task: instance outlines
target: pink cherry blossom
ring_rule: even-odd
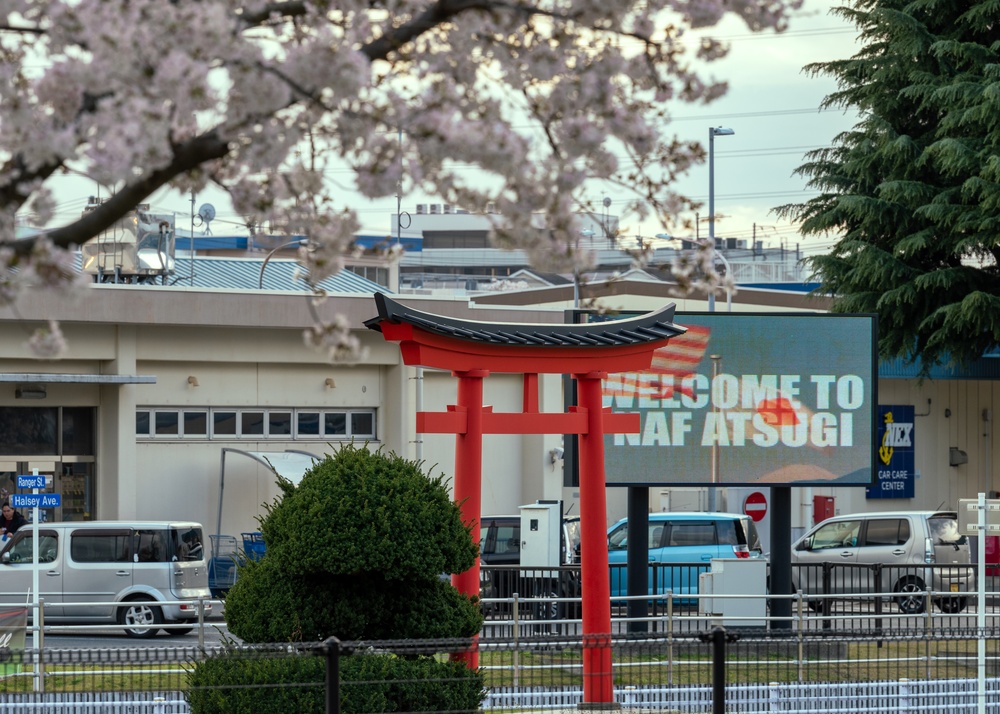
[[[710,28],[727,15],[739,17],[752,31],[781,30],[801,0],[342,0],[332,3],[214,0],[7,0],[0,14],[0,240],[0,298],[13,301],[24,284],[49,284],[72,279],[50,246],[63,251],[98,235],[163,186],[196,191],[210,182],[228,189],[237,212],[266,221],[303,240],[302,267],[313,285],[340,268],[360,222],[342,187],[328,180],[331,167],[351,167],[350,189],[373,199],[411,190],[475,210],[494,202],[493,237],[499,247],[525,250],[537,266],[582,271],[594,257],[578,248],[587,184],[597,178],[629,192],[635,215],[656,216],[667,231],[691,201],[671,190],[674,179],[705,157],[701,146],[675,140],[668,118],[683,102],[708,102],[725,92],[725,84],[711,79],[710,62],[725,53],[725,43],[687,35],[687,28]],[[115,189],[102,207],[65,225],[48,225],[53,213],[51,179],[66,167]],[[317,308],[317,323],[306,339],[337,359],[357,354],[348,329],[326,310]],[[30,211],[49,234],[38,251],[34,239],[14,241],[15,215]],[[40,350],[62,341],[55,327],[35,342]]]

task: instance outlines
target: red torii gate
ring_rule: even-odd
[[[404,364],[450,370],[458,379],[458,403],[441,412],[417,412],[417,433],[456,433],[454,500],[462,505],[463,521],[472,524],[472,539],[480,542],[482,455],[483,434],[579,434],[579,446],[584,703],[596,708],[614,703],[610,642],[611,626],[610,588],[606,528],[606,498],[604,439],[606,433],[638,433],[640,426],[638,414],[614,414],[602,406],[602,379],[607,373],[638,371],[650,368],[654,351],[687,329],[673,324],[674,304],[637,318],[584,324],[535,324],[489,323],[432,315],[403,305],[378,292],[374,296],[379,315],[365,322],[366,327],[381,332],[387,341],[398,341]],[[496,413],[482,403],[484,378],[491,373],[523,373],[523,404],[521,413]],[[538,412],[538,373],[571,374],[578,382],[578,406],[565,413]],[[470,596],[480,595],[480,564],[478,559],[472,569],[452,577],[456,589]],[[478,668],[478,654],[474,650],[467,659],[468,666]]]

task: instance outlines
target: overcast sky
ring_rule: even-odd
[[[740,22],[728,21],[715,34],[731,42],[730,56],[714,65],[713,75],[730,82],[729,94],[707,107],[677,106],[672,128],[682,140],[697,139],[707,145],[710,126],[733,128],[735,135],[715,138],[715,182],[716,236],[764,240],[771,248],[783,244],[811,252],[829,247],[833,239],[801,239],[796,227],[770,213],[774,206],[809,199],[803,180],[792,175],[808,150],[828,145],[836,135],[856,124],[856,115],[837,111],[819,112],[820,101],[836,87],[831,78],[809,78],[801,70],[807,64],[852,56],[858,49],[855,29],[828,12],[839,3],[828,0],[806,0],[804,8],[796,13],[786,34],[752,34]],[[68,176],[57,179],[58,222],[65,222],[77,216],[90,195],[105,191],[86,179]],[[210,228],[215,235],[244,233],[243,222],[220,191],[207,191],[195,198],[195,208],[208,201],[216,207],[217,218]],[[391,233],[391,215],[396,209],[395,198],[357,205],[365,233]],[[178,229],[190,228],[191,197],[164,189],[148,199],[155,211],[176,212]],[[708,166],[696,167],[678,187],[681,192],[706,204],[699,213],[701,236],[707,236]],[[622,219],[623,233],[650,238],[663,228]],[[403,210],[415,211],[415,204],[436,202],[433,196],[404,196]],[[611,213],[616,214],[615,206],[627,197],[610,191]],[[604,195],[598,185],[592,197],[598,204]]]

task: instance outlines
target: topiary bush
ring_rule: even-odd
[[[226,597],[225,616],[230,633],[248,643],[318,642],[334,636],[340,640],[437,639],[470,637],[480,631],[483,619],[477,600],[461,594],[440,576],[460,572],[473,566],[478,550],[441,476],[432,479],[417,464],[394,455],[347,445],[314,466],[297,486],[279,480],[283,495],[267,506],[260,525],[267,551],[261,560],[240,564],[238,578]],[[253,711],[322,711],[323,658],[292,654],[283,658],[249,658],[235,648],[197,664],[191,675],[190,701],[193,714]],[[405,658],[371,654],[341,658],[343,711],[350,712],[476,710],[484,697],[482,676],[458,664],[425,656]],[[281,686],[316,681],[319,687]]]
[[[388,580],[436,579],[441,573],[460,573],[473,566],[478,550],[462,520],[459,507],[452,501],[442,477],[432,478],[424,473],[417,462],[348,445],[315,466],[296,487],[286,484],[284,497],[271,507],[260,525],[269,555],[281,561],[282,571],[289,575],[325,574],[347,576],[369,573],[380,573]]]
[[[247,642],[318,641],[334,636],[342,640],[361,639],[469,637],[480,630],[483,619],[478,605],[441,579],[441,574],[462,572],[473,565],[479,548],[462,522],[460,508],[451,500],[442,477],[432,478],[423,473],[417,463],[395,456],[347,445],[314,466],[297,486],[282,482],[283,495],[270,506],[260,524],[267,551],[261,561],[242,564],[236,582],[227,594],[225,613],[230,632]]]
[[[271,554],[259,562],[250,564],[241,571],[237,585],[227,594],[225,612],[230,632],[247,642],[266,643],[293,641],[314,642],[335,636],[342,640],[470,637],[480,631],[482,620],[481,611],[450,584],[438,578],[431,580],[394,581],[372,574],[349,576],[320,575],[292,576],[284,574]]]

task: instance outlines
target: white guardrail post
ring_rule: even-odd
[[[985,639],[986,611],[985,585],[986,581],[985,554],[987,523],[986,494],[981,491],[978,495],[978,534],[977,563],[978,567],[977,598],[977,627],[978,631],[977,644],[977,714],[986,714],[986,643]]]

